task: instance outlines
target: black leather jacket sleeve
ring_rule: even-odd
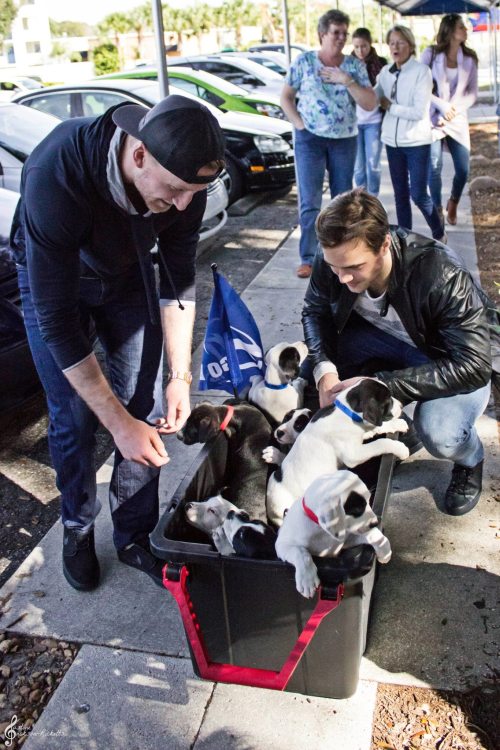
[[[470,275],[464,268],[456,264],[441,246],[436,246],[432,241],[417,235],[409,235],[408,243],[396,241],[392,250],[394,262],[388,289],[388,302],[393,305],[414,343],[431,361],[427,364],[394,371],[384,370],[374,374],[388,384],[393,396],[406,404],[412,401],[439,398],[473,391],[487,384],[491,376],[490,339],[484,304]],[[326,360],[335,362],[335,340],[347,322],[356,298],[338,279],[321,257],[316,257],[312,275],[305,297],[302,318],[305,338],[313,367]]]

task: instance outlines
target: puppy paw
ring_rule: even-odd
[[[391,428],[391,432],[396,432],[404,434],[409,430],[409,424],[406,420],[397,418],[393,420],[389,423]]]
[[[267,446],[262,453],[262,458],[266,463],[271,464],[281,465],[285,457],[283,453],[273,446]]]
[[[317,570],[313,563],[312,566],[300,571],[296,569],[296,574],[295,578],[297,591],[306,598],[312,598],[320,584],[319,578],[317,574]]]
[[[215,529],[212,533],[212,539],[215,546],[217,550],[220,554],[227,555],[233,554],[234,550],[226,535],[223,524]]]
[[[400,460],[404,460],[408,458],[410,454],[408,447],[401,442],[397,441],[393,441],[392,451],[393,455]]]

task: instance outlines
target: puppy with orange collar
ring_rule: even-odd
[[[235,399],[229,399],[225,404],[219,405],[208,402],[202,402],[193,409],[182,429],[177,432],[177,438],[186,444],[205,443],[213,439],[222,432],[226,438],[228,450],[223,485],[220,489],[222,494],[239,508],[247,512],[250,518],[266,521],[265,496],[269,466],[262,460],[262,451],[268,446],[272,436],[272,429],[267,419],[258,408],[246,402],[240,402]]]

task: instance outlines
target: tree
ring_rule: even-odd
[[[68,56],[68,51],[65,45],[58,41],[56,41],[52,44],[52,48],[49,56],[52,58],[61,60]]]
[[[104,75],[110,73],[117,72],[120,68],[120,60],[118,48],[114,44],[107,42],[95,47],[93,51],[93,59],[96,75]]]
[[[258,7],[247,0],[225,0],[222,5],[218,17],[223,23],[224,27],[233,29],[235,34],[235,44],[237,48],[241,47],[242,39],[242,26],[247,25],[257,25],[260,20],[260,11]]]
[[[52,37],[61,37],[65,36],[72,37],[84,37],[93,35],[92,27],[85,23],[73,21],[62,21],[58,22],[53,19],[49,19],[50,32]]]
[[[214,24],[214,9],[206,3],[201,4],[197,4],[186,8],[183,13],[184,19],[188,27],[196,36],[198,40],[198,46],[201,53],[202,48],[202,34],[210,31]]]
[[[14,0],[0,0],[0,49],[4,39],[10,35],[11,26],[17,14],[17,8],[14,3]]]
[[[140,59],[141,55],[142,37],[145,30],[152,29],[153,25],[151,3],[146,3],[132,9],[129,15],[130,21],[130,28],[136,32],[137,38],[137,55]]]

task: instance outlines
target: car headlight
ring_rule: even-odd
[[[281,136],[273,135],[257,135],[253,137],[253,139],[256,146],[261,153],[281,153],[290,151],[291,149],[290,145]]]
[[[285,114],[281,107],[277,105],[259,102],[254,104],[253,104],[259,113],[259,114],[282,119],[285,119]]]

